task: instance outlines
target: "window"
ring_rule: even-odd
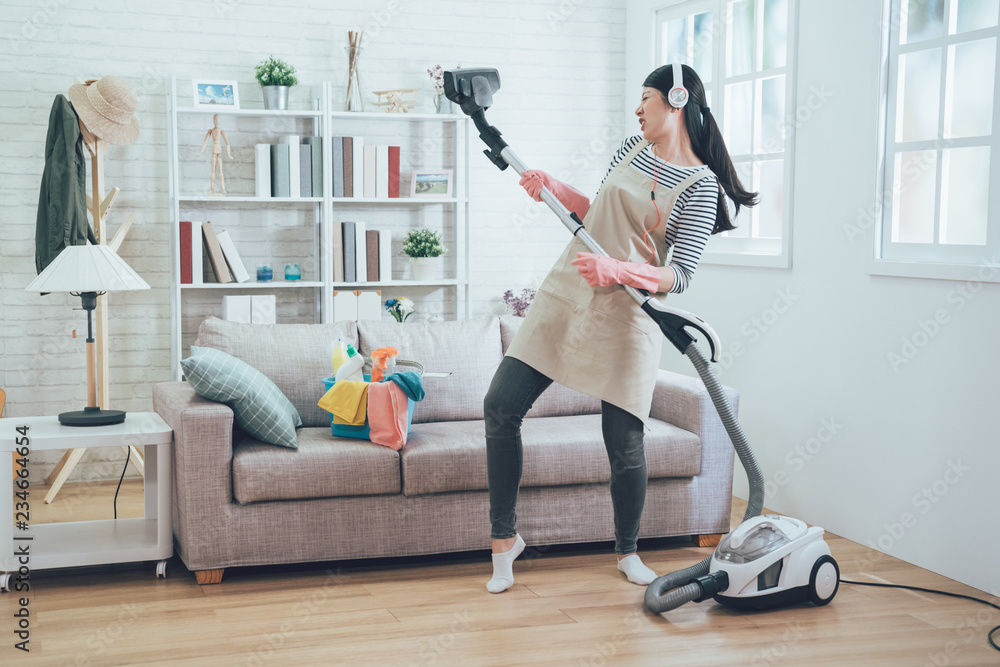
[[[656,31],[653,67],[680,61],[693,67],[702,79],[712,111],[723,132],[730,155],[744,188],[760,192],[760,202],[756,207],[742,209],[735,220],[738,229],[715,236],[703,258],[708,262],[779,266],[790,266],[791,162],[793,132],[798,121],[790,106],[795,97],[790,86],[794,79],[792,64],[795,0],[693,0],[654,10]]]
[[[933,263],[967,267],[979,264],[997,264],[1000,245],[1000,225],[989,207],[997,205],[997,182],[1000,170],[995,170],[994,101],[1000,0],[889,0],[885,39],[887,72],[883,72],[885,111],[880,160],[882,173],[876,203],[881,227],[876,237],[876,265],[879,259],[905,263]]]

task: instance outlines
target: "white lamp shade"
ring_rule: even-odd
[[[71,292],[75,293],[144,290],[151,288],[123,259],[105,245],[75,245],[66,247],[24,290],[31,292]]]

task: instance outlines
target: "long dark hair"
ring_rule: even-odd
[[[712,234],[734,229],[724,198],[724,193],[734,202],[737,215],[741,206],[754,207],[758,202],[758,193],[748,191],[742,186],[730,157],[721,132],[707,104],[703,83],[695,70],[682,64],[683,83],[689,94],[689,100],[683,110],[685,122],[694,152],[716,175],[720,184],[716,220]],[[664,65],[649,73],[642,86],[658,89],[667,105],[667,94],[673,86],[673,65]]]

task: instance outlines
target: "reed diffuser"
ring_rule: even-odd
[[[362,43],[363,31],[349,31],[347,48],[348,54],[348,69],[346,95],[344,111],[364,111],[363,97],[361,91],[359,77],[358,64],[362,51]]]

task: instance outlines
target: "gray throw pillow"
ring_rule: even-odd
[[[298,445],[295,428],[302,424],[299,414],[291,403],[272,381],[248,364],[220,350],[191,346],[191,356],[180,362],[190,385],[198,394],[208,399],[227,404],[233,409],[235,422],[246,432],[262,442],[297,449]]]

